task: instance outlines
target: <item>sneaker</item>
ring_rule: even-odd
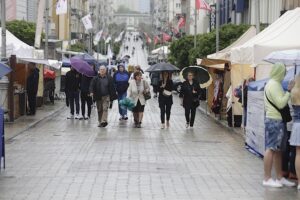
[[[161,124],[161,129],[164,129],[165,128],[165,124]]]
[[[89,115],[88,117],[84,117],[84,120],[89,120],[90,119]]]
[[[286,179],[286,178],[283,177],[279,180],[277,180],[275,181],[283,185],[284,186],[288,187],[292,187],[296,186],[296,183],[293,182]]]
[[[105,127],[109,124],[106,122],[101,123],[103,128],[104,127]]]
[[[189,123],[187,122],[186,124],[186,128],[189,128]]]
[[[125,118],[121,117],[120,116],[119,121],[121,121]]]
[[[97,125],[99,126],[97,127],[103,127],[103,124],[101,123]]]
[[[79,120],[84,120],[85,118],[86,117],[81,115],[79,118]]]
[[[274,181],[271,177],[270,179],[266,181],[264,179],[263,184],[263,186],[267,187],[280,188],[284,186],[279,182],[277,181]]]
[[[168,129],[170,126],[170,125],[169,121],[167,121],[166,126]]]
[[[141,128],[141,122],[136,125],[137,128]]]
[[[75,117],[75,119],[80,119],[79,114],[76,114]]]
[[[127,118],[126,114],[123,118],[124,120],[128,120],[128,116]]]
[[[74,115],[71,114],[71,115],[66,118],[68,119],[74,119]]]

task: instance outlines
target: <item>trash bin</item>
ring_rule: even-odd
[[[1,107],[0,110],[0,171],[2,167],[2,160],[3,162],[3,168],[5,168],[5,148],[4,144],[5,146],[4,139],[5,139],[4,136],[4,111]]]

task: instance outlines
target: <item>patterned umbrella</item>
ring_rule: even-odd
[[[187,74],[190,72],[194,74],[194,79],[198,82],[199,82],[201,88],[207,88],[212,82],[212,78],[208,71],[204,68],[200,66],[191,66],[183,68],[181,72],[180,73],[180,78],[182,82],[187,79]]]

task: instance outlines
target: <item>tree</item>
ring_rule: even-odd
[[[215,34],[216,34],[215,30],[209,33],[201,34],[197,35],[197,46],[195,49],[193,46],[193,36],[186,36],[176,41],[171,44],[170,53],[170,62],[171,62],[181,68],[186,67],[190,65],[195,65],[197,58],[203,58],[210,54],[214,53],[216,50],[216,41]],[[219,49],[223,49],[230,45],[242,35],[250,27],[247,25],[238,25],[228,24],[221,27],[220,32],[220,40]]]
[[[23,20],[16,20],[5,23],[8,31],[9,31],[19,39],[29,45],[32,46],[34,45],[35,37],[36,26],[35,23],[27,22]]]
[[[83,43],[77,42],[77,43],[70,46],[70,51],[79,52],[85,52],[86,51],[85,46]]]

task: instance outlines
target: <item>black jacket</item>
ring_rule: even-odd
[[[95,100],[100,100],[102,96],[101,95],[101,85],[100,76],[98,75],[92,79],[89,90],[91,94],[92,92],[93,94],[94,101]],[[111,102],[112,101],[117,99],[117,96],[116,91],[114,85],[113,78],[111,76],[107,75],[108,81],[108,89]]]
[[[74,92],[79,91],[80,87],[80,77],[79,73],[78,73],[74,70],[72,70],[66,73],[65,82],[65,92]]]
[[[93,78],[92,77],[88,77],[84,75],[81,75],[80,88],[81,92],[85,93],[89,93],[90,84]]]
[[[198,107],[200,105],[199,102],[201,89],[199,83],[198,84],[195,80],[191,86],[188,81],[184,81],[182,85],[182,88],[180,93],[180,97],[183,98],[183,106],[186,107],[190,107],[190,106],[194,107]],[[193,90],[197,91],[195,92],[197,93],[193,93]]]
[[[158,88],[159,93],[158,102],[159,100],[159,105],[162,106],[166,104],[173,104],[173,99],[172,95],[168,96],[165,96],[163,93],[164,89],[166,89],[168,91],[172,92],[173,90],[173,81],[171,80],[167,80],[166,84],[164,88],[161,87],[163,83],[162,79],[160,82],[159,80],[159,90]]]
[[[26,87],[27,93],[33,95],[37,95],[39,79],[39,69],[37,68],[35,68],[28,77],[27,79],[27,83]]]

